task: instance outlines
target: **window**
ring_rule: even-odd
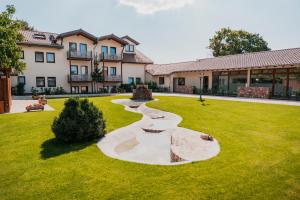
[[[73,51],[74,52],[75,51],[76,53],[77,49],[77,44],[76,43],[70,42],[69,45],[69,51]]]
[[[36,87],[45,87],[45,77],[36,77]]]
[[[141,78],[140,77],[136,77],[136,84],[141,84]]]
[[[185,85],[185,78],[178,78],[178,85],[183,86]]]
[[[72,86],[71,89],[71,93],[73,93],[78,94],[79,92],[79,86]]]
[[[24,84],[25,86],[26,82],[25,76],[18,76],[18,81],[17,79],[18,84]]]
[[[102,45],[101,50],[102,55],[107,55],[108,53],[108,47],[107,46],[103,46]]]
[[[116,67],[110,67],[110,76],[116,76]]]
[[[71,65],[70,68],[71,75],[78,75],[78,66],[76,65]]]
[[[128,52],[134,52],[134,45],[126,45],[125,47],[125,51]]]
[[[46,36],[43,34],[39,34],[35,33],[37,34],[33,34],[33,38],[35,39],[39,39],[44,40],[46,39]]]
[[[84,55],[87,55],[87,44],[85,44],[81,43],[80,46],[80,53]]]
[[[116,56],[116,47],[110,47],[110,55],[114,56],[115,54]]]
[[[81,86],[81,93],[88,93],[88,86]]]
[[[46,53],[47,63],[55,63],[55,53],[46,52],[48,53]]]
[[[21,51],[21,59],[24,59],[24,51]]]
[[[44,62],[44,52],[35,52],[35,62]]]
[[[134,84],[134,78],[132,77],[128,77],[128,84]]]
[[[159,85],[164,85],[164,77],[159,77]]]
[[[56,87],[56,77],[47,77],[48,87]]]

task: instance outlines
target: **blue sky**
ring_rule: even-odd
[[[139,48],[156,63],[166,63],[192,60],[212,56],[211,51],[207,49],[209,39],[216,31],[222,27],[230,27],[234,29],[242,29],[252,32],[261,34],[268,43],[271,49],[278,49],[285,48],[300,47],[300,0],[294,0],[183,0],[0,0],[0,7],[1,11],[5,9],[5,5],[10,4],[14,4],[17,10],[16,17],[27,21],[40,31],[46,31],[59,33],[76,29],[81,28],[97,36],[113,33],[119,36],[127,35],[131,36],[141,43]]]

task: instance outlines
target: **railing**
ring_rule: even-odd
[[[92,77],[88,75],[68,75],[68,81],[71,82],[69,81],[76,82],[87,82],[92,81]]]
[[[121,61],[122,59],[122,55],[120,54],[105,54],[101,53],[99,56],[98,61],[103,61],[107,60],[112,61]]]
[[[121,76],[119,75],[115,75],[117,76],[104,76],[104,81],[109,82],[121,82],[122,80]]]
[[[83,52],[77,51],[68,51],[67,54],[68,59],[84,59],[88,60],[92,59],[92,51]]]

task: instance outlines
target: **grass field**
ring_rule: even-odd
[[[160,101],[148,103],[151,107],[176,113],[184,118],[181,126],[211,134],[218,140],[221,146],[221,151],[218,156],[206,161],[176,166],[157,166],[132,163],[116,160],[105,156],[97,147],[95,143],[89,143],[68,146],[57,143],[53,138],[50,126],[54,118],[62,108],[64,99],[49,100],[49,104],[57,110],[52,112],[37,112],[17,114],[0,115],[0,199],[99,199],[273,199],[300,199],[300,107],[261,104],[214,100],[206,100],[203,105],[196,98],[168,97],[159,97]],[[140,115],[125,111],[120,105],[112,104],[111,100],[118,97],[101,97],[90,99],[103,111],[107,124],[108,131],[124,126],[140,119]]]

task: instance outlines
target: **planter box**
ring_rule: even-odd
[[[240,97],[257,98],[270,98],[271,94],[271,89],[267,87],[238,87],[237,93],[238,92],[237,96]]]

